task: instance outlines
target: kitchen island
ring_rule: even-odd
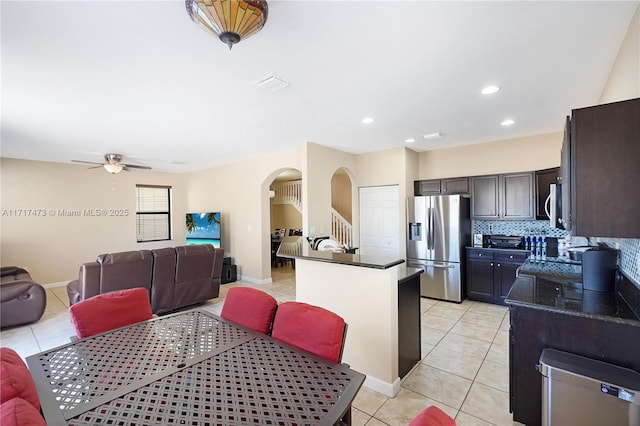
[[[532,426],[541,425],[542,377],[536,368],[543,348],[551,348],[634,370],[640,372],[640,358],[637,353],[640,340],[640,290],[626,277],[619,272],[615,292],[600,292],[582,289],[582,267],[574,262],[553,262],[537,263],[529,260],[519,269],[519,274],[506,300],[510,308],[510,408],[514,420]]]
[[[286,237],[282,243],[277,256],[294,258],[296,267],[296,300],[325,308],[334,312],[344,318],[348,325],[343,357],[343,361],[356,370],[366,374],[365,386],[389,396],[394,396],[400,391],[400,381],[420,360],[420,278],[421,269],[405,267],[403,259],[366,256],[338,252],[312,250],[304,237]]]

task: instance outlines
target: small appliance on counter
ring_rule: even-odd
[[[484,236],[483,234],[475,233],[473,236],[473,246],[476,247],[483,247],[484,245]]]
[[[612,292],[615,288],[615,280],[617,263],[618,251],[614,249],[610,249],[602,247],[593,247],[593,250],[589,250],[582,253],[582,273],[583,289],[604,292]]]
[[[492,248],[515,249],[520,249],[524,248],[522,238],[521,236],[495,235],[489,235],[487,238],[487,247]]]

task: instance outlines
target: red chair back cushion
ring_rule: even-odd
[[[455,426],[456,424],[454,420],[442,410],[435,406],[429,406],[416,416],[412,421],[409,426]]]
[[[345,328],[345,322],[341,317],[332,312],[320,307],[298,302],[286,302],[279,305],[275,317],[272,332],[272,336],[284,342],[300,348],[334,362],[340,362]]]
[[[277,306],[277,300],[269,294],[253,288],[247,287],[234,287],[229,290],[225,299],[221,315],[224,318],[259,332],[266,334],[270,331],[271,326]]]
[[[148,291],[144,288],[134,288],[99,295],[86,299],[71,306],[69,312],[78,337],[82,339],[91,336],[124,326],[151,319],[152,315]]]
[[[0,403],[4,403],[15,398],[21,398],[25,400],[39,411],[40,409],[40,402],[33,379],[25,363],[13,349],[6,347],[0,348]]]
[[[36,408],[28,402],[21,398],[14,398],[5,402],[0,405],[0,424],[3,426],[46,426],[46,423],[44,419]]]

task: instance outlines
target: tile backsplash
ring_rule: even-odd
[[[542,233],[547,236],[561,238],[569,234],[567,231],[557,229],[550,226],[549,221],[542,220],[500,221],[474,220],[474,233],[480,233],[488,235],[494,234],[501,235],[524,236],[528,235],[531,230],[537,233]]]
[[[556,229],[550,226],[548,221],[535,221],[531,220],[515,221],[499,221],[473,220],[473,233],[525,236],[531,231],[554,237],[561,238],[569,234],[567,231]],[[640,289],[640,271],[639,267],[640,245],[640,239],[607,238],[597,237],[592,237],[588,239],[591,245],[602,244],[612,248],[620,249],[619,267]]]

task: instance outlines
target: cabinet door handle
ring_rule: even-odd
[[[512,258],[515,256],[511,255],[509,257],[510,259],[514,259]]]
[[[478,253],[478,257],[482,257],[482,253]]]
[[[499,263],[496,265],[499,267],[501,267],[501,264]]]
[[[490,266],[493,267],[494,265],[493,261],[492,263],[491,261]]]

